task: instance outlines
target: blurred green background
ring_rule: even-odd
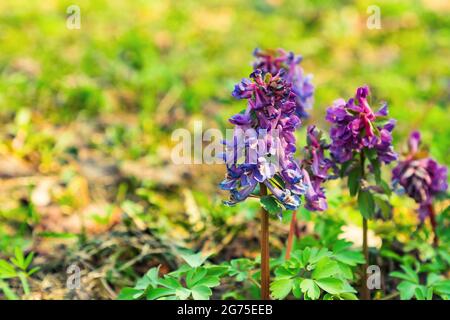
[[[358,85],[367,84],[372,88],[374,107],[383,101],[388,101],[390,114],[399,121],[393,135],[396,148],[399,152],[411,130],[419,129],[433,156],[446,165],[450,164],[450,119],[449,112],[450,82],[450,2],[437,0],[395,1],[308,1],[304,0],[206,1],[136,1],[101,0],[51,1],[2,0],[0,7],[0,254],[10,254],[16,246],[37,251],[44,260],[50,255],[71,257],[67,250],[55,251],[51,245],[69,242],[76,238],[111,239],[109,232],[118,226],[136,226],[140,233],[148,226],[162,243],[219,251],[231,245],[232,256],[239,256],[239,245],[232,246],[235,236],[239,238],[236,243],[258,242],[253,234],[241,234],[243,220],[250,229],[254,203],[239,206],[245,217],[234,216],[235,209],[222,207],[221,202],[227,195],[216,188],[225,171],[223,166],[205,166],[181,167],[170,164],[171,132],[180,127],[192,129],[193,120],[204,120],[203,128],[229,129],[228,118],[245,107],[241,101],[235,101],[230,94],[234,84],[251,72],[252,52],[254,48],[282,48],[303,55],[304,72],[314,74],[315,105],[309,122],[327,130],[324,119],[326,107],[339,97],[350,98]],[[80,6],[81,28],[72,30],[66,27],[67,7],[73,4]],[[366,10],[375,3],[381,10],[381,29],[368,29],[366,23],[370,15]],[[410,211],[414,204],[403,199],[399,203]],[[222,240],[233,235],[218,249],[217,236]],[[304,140],[304,128],[299,131],[300,147]]]

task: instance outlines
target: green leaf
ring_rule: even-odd
[[[442,280],[441,276],[437,274],[433,273],[429,273],[427,276],[427,278],[426,282],[427,286],[432,286]]]
[[[159,276],[159,272],[160,266],[157,267],[151,268],[150,271],[149,269],[145,275],[145,276],[149,281],[151,286],[154,287],[156,287],[158,283]]]
[[[19,298],[11,289],[6,282],[0,280],[0,290],[3,291],[4,294],[8,300],[19,300]]]
[[[134,289],[136,288],[130,288],[126,287],[121,290],[117,298],[117,299],[122,300],[136,300],[140,298],[144,293],[144,290]]]
[[[27,269],[30,265],[34,257],[34,253],[32,252],[30,253],[29,253],[24,262],[24,268]]]
[[[341,239],[337,239],[333,244],[332,250],[334,254],[335,254],[344,250],[351,247],[352,245],[352,243],[348,241]]]
[[[411,282],[407,281],[402,281],[397,287],[398,292],[399,290],[401,300],[410,300],[414,295],[417,285]]]
[[[3,278],[3,279],[12,278],[17,276],[16,270],[15,270],[14,266],[7,262],[6,260],[0,259],[0,279]]]
[[[358,195],[358,206],[361,213],[363,217],[367,219],[371,219],[374,215],[375,204],[374,201],[373,196],[369,191],[365,190],[361,190]]]
[[[164,297],[174,295],[176,295],[178,289],[164,288],[152,288],[148,290],[147,295],[147,300],[155,300]]]
[[[166,275],[165,277],[159,280],[159,283],[160,285],[170,289],[177,289],[181,287],[183,287],[182,286],[177,279],[173,278],[170,276]]]
[[[194,300],[209,300],[209,298],[212,294],[212,293],[211,289],[206,286],[200,285],[199,285],[192,288],[191,289]]]
[[[373,195],[375,203],[377,206],[381,211],[384,218],[386,219],[390,217],[392,212],[392,207],[389,201],[388,195],[376,193]]]
[[[386,195],[390,196],[392,193],[391,187],[389,185],[386,181],[382,180],[377,184],[383,189],[383,190]]]
[[[290,292],[292,288],[293,284],[293,280],[290,278],[282,278],[272,282],[270,285],[270,289],[273,297],[276,299],[280,299],[280,300],[286,297]]]
[[[310,247],[306,247],[301,253],[301,261],[303,266],[306,266],[308,264],[311,254],[311,249]]]
[[[302,292],[300,286],[302,282],[305,279],[297,277],[295,279],[294,277],[294,282],[292,287],[292,291],[295,298],[300,299],[302,296]]]
[[[417,286],[416,287],[414,293],[417,300],[427,300],[427,288],[424,286],[419,286],[421,285]]]
[[[18,276],[21,282],[25,294],[28,295],[30,294],[30,289],[27,278],[26,279],[26,274],[22,272],[19,272]]]
[[[320,260],[325,257],[329,257],[332,256],[332,252],[330,252],[327,248],[323,248],[319,249],[315,247],[313,247],[310,252],[309,256],[308,263],[313,264],[317,263]]]
[[[348,175],[348,179],[347,184],[348,182],[348,188],[351,196],[355,196],[358,192],[360,187],[361,173],[361,167],[359,166],[354,166]]]
[[[371,162],[373,172],[375,177],[375,180],[378,186],[381,182],[381,166],[380,162],[377,157],[375,152],[375,158],[369,158],[370,164]],[[373,150],[372,148],[371,150]]]
[[[300,287],[301,291],[309,298],[312,300],[317,300],[320,296],[320,289],[313,280],[309,279],[305,279],[301,282]]]
[[[30,276],[36,272],[40,270],[40,267],[35,267],[33,268],[27,272],[28,276]]]
[[[377,160],[377,153],[375,149],[372,149],[364,148],[363,151],[367,159],[372,160]]]
[[[343,278],[353,280],[354,278],[353,272],[351,267],[345,263],[339,262],[338,263],[340,270],[340,274],[341,274]]]
[[[181,288],[176,289],[175,294],[178,298],[178,299],[182,300],[186,300],[191,295],[192,291],[186,288],[183,287]]]
[[[350,266],[354,266],[358,264],[363,264],[365,261],[364,256],[361,252],[357,251],[348,250],[346,251],[342,251],[334,254],[334,258],[337,260]]]
[[[208,276],[222,276],[227,273],[230,269],[231,268],[227,265],[221,265],[217,266],[208,266],[206,267],[207,269]]]
[[[419,277],[417,273],[410,267],[407,265],[401,265],[400,267],[402,268],[409,278],[411,282],[418,284],[419,284]]]
[[[12,258],[10,259],[13,263],[14,264],[21,269],[23,269],[25,264],[25,260],[24,255],[22,251],[19,247],[16,247],[15,250],[15,258]]]
[[[205,262],[208,257],[209,256],[204,256],[199,252],[200,253],[192,254],[180,254],[181,257],[185,260],[187,264],[193,268],[199,267],[200,266]]]
[[[341,178],[342,178],[347,175],[347,170],[352,163],[354,161],[350,160],[345,162],[340,166],[340,171],[339,173]]]
[[[350,292],[347,292],[339,294],[340,297],[345,300],[358,300],[357,296],[353,293]]]
[[[329,277],[333,275],[335,275],[340,272],[340,270],[337,262],[332,260],[328,258],[324,258],[319,261],[316,266],[313,272],[312,273],[312,278],[315,279],[320,279]]]
[[[397,271],[394,271],[389,274],[392,278],[393,277],[405,280],[411,282],[415,282],[413,278],[412,280],[407,274]]]
[[[220,278],[217,276],[208,276],[201,279],[197,282],[197,285],[202,285],[212,288],[210,287],[215,287],[219,285],[220,283]]]
[[[142,278],[138,280],[134,288],[136,289],[145,290],[150,286],[153,288],[156,288],[158,284],[159,272],[159,270],[160,266],[149,269],[147,272]]]
[[[263,208],[271,215],[278,215],[281,211],[282,213],[282,208],[280,204],[276,201],[274,197],[270,196],[263,196],[262,198],[261,196],[260,202]]]
[[[141,278],[136,282],[136,284],[134,288],[138,290],[146,290],[151,284],[150,280],[146,277],[145,276]]]
[[[192,287],[200,280],[207,275],[207,270],[204,268],[197,268],[189,271],[186,276],[186,283],[187,287],[191,288]]]
[[[435,282],[433,286],[436,292],[437,292],[440,294],[450,295],[450,280],[443,280],[441,281],[436,283]]]
[[[299,270],[298,265],[296,265],[293,261],[292,264],[287,265],[287,263],[284,264],[275,269],[275,275],[279,278],[286,278],[293,277],[297,274]]]
[[[428,289],[427,287],[426,300],[432,300],[433,298],[433,287],[429,287]]]
[[[316,284],[325,291],[332,294],[338,294],[342,292],[344,292],[344,284],[343,280],[335,278],[329,277],[330,278],[325,278],[317,280],[315,280]]]
[[[179,268],[169,273],[168,274],[168,275],[176,277],[179,277],[184,274],[193,269],[192,268],[192,267],[187,264],[182,264]]]

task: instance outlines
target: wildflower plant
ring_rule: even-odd
[[[189,299],[198,300],[209,300],[212,294],[212,288],[217,287],[220,283],[221,277],[228,271],[227,267],[208,264],[205,263],[208,256],[203,256],[200,252],[195,254],[180,254],[185,262],[176,270],[160,277],[159,272],[159,266],[151,268],[143,277],[139,279],[134,287],[124,287],[117,298],[121,300],[136,300],[140,299],[155,300],[185,300]]]
[[[303,149],[302,155],[301,166],[306,192],[304,196],[305,202],[304,208],[310,211],[322,211],[326,210],[328,206],[323,183],[333,177],[330,173],[334,165],[332,160],[325,155],[328,153],[329,146],[324,137],[323,132],[319,130],[316,126],[310,125],[307,129],[307,134],[306,145]],[[299,234],[296,232],[297,224],[297,212],[293,211],[285,256],[287,261],[290,257],[290,253],[292,249],[294,234]]]
[[[261,220],[262,227],[261,254],[262,299],[269,299],[269,293],[268,212],[278,214],[284,209],[295,210],[300,206],[300,196],[306,193],[302,169],[298,161],[293,157],[296,150],[296,139],[294,133],[301,123],[301,118],[306,116],[305,109],[310,107],[312,103],[313,88],[308,78],[304,78],[302,69],[298,65],[301,59],[293,54],[279,50],[275,52],[255,50],[256,60],[254,66],[255,70],[251,73],[249,78],[243,80],[236,85],[232,94],[237,99],[246,100],[247,108],[242,112],[231,117],[229,121],[235,126],[232,137],[224,142],[226,148],[223,159],[227,166],[227,172],[225,180],[220,184],[221,188],[230,192],[230,198],[225,204],[233,205],[250,197],[259,197],[263,206]]]
[[[374,218],[377,207],[385,217],[389,216],[391,208],[388,197],[390,193],[389,185],[381,178],[381,164],[388,164],[397,159],[397,154],[393,151],[392,140],[392,133],[396,121],[388,118],[388,109],[385,102],[378,111],[374,112],[369,103],[370,90],[368,86],[358,87],[354,98],[348,100],[338,99],[327,110],[326,120],[331,123],[330,137],[332,141],[330,147],[331,155],[339,167],[340,175],[348,177],[348,185],[351,196],[357,196],[358,206],[363,218],[363,251],[366,261],[362,274],[362,295],[365,300],[370,298],[366,283],[366,272],[368,260],[367,229],[368,231],[367,220]],[[370,184],[370,177],[375,181],[375,185]]]
[[[352,244],[343,240],[338,240],[335,244],[332,251],[325,248],[307,247],[302,250],[298,250],[294,251],[292,257],[276,267],[275,272],[276,277],[271,285],[272,296],[276,299],[282,299],[292,292],[294,297],[306,300],[316,300],[320,298],[327,300],[357,300],[356,291],[349,283],[352,278],[352,273],[349,269],[362,261],[357,258],[349,258],[342,255],[342,252],[347,250]]]
[[[438,164],[423,148],[420,148],[421,140],[421,136],[418,131],[414,131],[410,135],[408,142],[408,149],[403,158],[392,171],[394,188],[414,199],[419,205],[418,212],[421,223],[429,216],[434,233],[434,243],[438,244],[438,237],[436,233],[436,219],[433,204],[434,198],[440,194],[445,193],[448,188],[447,180],[448,176],[447,168]]]

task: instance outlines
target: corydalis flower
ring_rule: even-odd
[[[332,162],[325,157],[324,153],[328,146],[326,142],[322,137],[322,132],[314,126],[309,126],[307,130],[307,144],[304,150],[304,158],[302,161],[302,171],[307,189],[305,196],[306,202],[305,206],[308,210],[315,211],[323,211],[327,209],[327,203],[326,198],[322,184],[329,178],[328,170],[332,167]]]
[[[244,79],[236,85],[232,94],[235,98],[247,100],[247,107],[245,111],[231,117],[230,122],[235,125],[233,140],[225,142],[227,149],[224,159],[227,164],[227,172],[225,180],[221,184],[221,188],[230,191],[230,200],[226,203],[231,205],[244,200],[252,194],[258,184],[262,183],[267,186],[273,196],[287,209],[296,209],[300,203],[300,195],[306,192],[303,182],[303,176],[299,164],[294,160],[293,155],[296,150],[294,131],[300,126],[301,120],[296,114],[296,96],[292,89],[292,84],[284,78],[285,71],[281,69],[274,73],[268,72],[258,69],[251,74],[249,79]],[[242,152],[237,151],[238,145],[242,147]],[[245,161],[241,163],[237,162],[241,157]],[[255,133],[247,135],[247,131]]]
[[[300,65],[302,58],[301,56],[295,55],[291,52],[287,52],[282,49],[274,50],[265,50],[255,49],[254,54],[256,60],[253,68],[261,70],[265,73],[270,73],[273,75],[279,74],[280,70],[285,70],[283,77],[285,80],[292,84],[292,90],[295,95],[295,106],[297,115],[301,118],[307,118],[308,116],[307,110],[311,109],[313,105],[314,87],[311,82],[313,76],[309,75],[304,75],[304,72]]]
[[[386,120],[388,112],[386,103],[377,112],[373,112],[367,100],[370,93],[368,87],[364,86],[357,89],[355,97],[350,99],[346,102],[342,99],[336,100],[332,106],[327,109],[326,120],[332,123],[332,127],[330,133],[332,141],[330,149],[333,156],[338,162],[342,163],[350,160],[353,156],[353,152],[360,152],[365,148],[375,150],[379,159],[385,163],[389,163],[397,159],[397,154],[393,151],[392,142],[392,131],[395,125],[395,120],[392,119]]]
[[[433,159],[419,149],[421,138],[419,132],[415,131],[411,133],[408,142],[408,151],[404,158],[393,170],[393,182],[394,186],[401,186],[407,194],[419,204],[419,216],[422,221],[431,214],[433,197],[441,192],[445,192],[448,188],[447,179],[447,167],[441,166]]]
[[[283,115],[290,115],[295,109],[295,95],[291,89],[291,84],[282,78],[283,70],[275,75],[268,73],[263,74],[261,70],[256,70],[250,75],[250,79],[243,79],[240,83],[236,85],[232,94],[236,99],[248,99],[248,106],[245,115],[249,115],[252,111],[256,115],[258,122],[258,127],[269,130],[275,129],[278,122]]]

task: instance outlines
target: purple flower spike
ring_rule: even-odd
[[[305,195],[306,202],[305,204],[305,208],[311,211],[323,211],[327,209],[327,203],[325,195],[321,186],[321,179],[316,179],[313,181],[310,180],[309,173],[305,170],[303,170],[304,178],[305,183],[307,187],[307,191]]]
[[[313,76],[309,75],[304,76],[304,72],[300,65],[303,57],[294,55],[292,52],[287,52],[282,49],[274,50],[264,50],[256,49],[253,54],[256,58],[254,65],[254,70],[258,69],[265,73],[269,73],[273,75],[277,74],[282,70],[284,71],[281,75],[286,81],[292,84],[292,91],[295,95],[295,108],[297,115],[301,118],[307,118],[308,116],[307,110],[311,109],[313,105],[314,87],[311,82]]]
[[[346,102],[342,99],[336,100],[333,105],[327,109],[327,113],[326,120],[332,124],[331,131],[330,130],[332,142],[330,149],[333,156],[339,163],[343,163],[352,159],[354,152],[360,152],[365,148],[375,150],[379,160],[387,164],[397,159],[397,154],[393,151],[392,142],[392,131],[395,125],[395,121],[391,119],[386,122],[384,118],[388,115],[387,104],[383,105],[378,112],[373,112],[367,100],[370,93],[369,86],[364,86],[357,89],[355,97],[350,99]]]
[[[420,205],[418,210],[420,220],[422,221],[431,214],[433,198],[438,194],[446,191],[448,187],[447,180],[447,167],[441,166],[433,159],[419,149],[421,140],[420,133],[416,131],[411,133],[408,142],[408,152],[405,156],[404,160],[400,161],[397,166],[393,169],[393,183],[396,187],[401,186],[405,193],[416,201]]]
[[[225,204],[232,205],[244,200],[252,194],[259,183],[264,183],[278,202],[288,209],[296,209],[300,204],[300,195],[305,194],[306,188],[303,182],[303,175],[300,167],[294,159],[294,154],[296,150],[296,139],[294,133],[301,123],[298,113],[298,100],[299,96],[296,92],[294,80],[300,80],[288,75],[293,72],[301,72],[297,65],[300,60],[292,54],[281,54],[273,62],[268,55],[248,78],[236,85],[232,94],[235,98],[247,100],[247,108],[244,112],[232,116],[229,120],[235,127],[233,140],[225,142],[226,149],[223,157],[227,164],[227,173],[224,181],[220,184],[221,188],[230,192],[230,200]],[[263,53],[259,52],[257,56],[262,58]],[[246,135],[252,129],[254,134]]]
[[[304,149],[304,158],[302,162],[302,171],[304,178],[304,182],[307,187],[305,198],[306,202],[305,206],[308,210],[315,211],[323,211],[327,209],[327,203],[326,198],[322,184],[330,178],[328,172],[332,167],[332,162],[323,155],[328,146],[323,138],[322,140],[322,133],[314,126],[309,126],[307,129],[307,145]]]

